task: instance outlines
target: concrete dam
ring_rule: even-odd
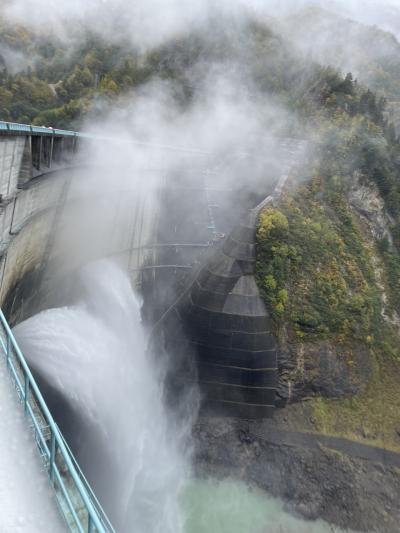
[[[255,282],[256,250],[255,235],[259,212],[279,194],[304,145],[294,140],[283,140],[279,146],[278,163],[271,171],[275,177],[268,189],[260,189],[256,195],[222,185],[215,178],[215,163],[210,155],[199,151],[169,146],[140,146],[146,153],[134,171],[141,179],[126,179],[130,171],[111,156],[108,165],[96,165],[96,150],[113,152],[120,143],[128,146],[128,141],[41,127],[0,123],[0,221],[1,225],[0,302],[4,315],[3,348],[8,358],[15,358],[16,387],[27,411],[40,427],[36,432],[50,476],[58,483],[68,524],[80,524],[77,531],[111,531],[111,527],[84,478],[71,461],[67,430],[62,429],[65,421],[51,386],[33,364],[28,368],[8,327],[13,326],[42,310],[72,303],[80,290],[77,273],[85,264],[109,257],[128,272],[133,286],[143,295],[142,317],[150,332],[150,342],[156,353],[173,353],[173,367],[168,376],[171,392],[176,394],[189,383],[198,383],[202,400],[200,413],[248,420],[272,417],[277,377],[277,350],[270,319]],[[61,471],[58,462],[71,472],[70,484],[82,495],[78,513],[72,497],[66,497],[68,486],[57,472]],[[175,151],[173,169],[163,167],[163,154]],[[66,436],[65,443],[57,425]]]

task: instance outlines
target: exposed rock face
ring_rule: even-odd
[[[300,344],[287,339],[281,343],[279,355],[279,385],[277,391],[277,405],[281,407],[291,403],[315,396],[323,396],[329,398],[342,398],[356,394],[367,381],[369,374],[369,356],[368,349],[361,345],[352,347],[336,344],[332,341],[324,340],[313,343]]]
[[[348,200],[350,205],[366,223],[370,230],[372,235],[376,239],[387,238],[390,243],[392,243],[390,228],[392,221],[385,208],[385,204],[379,193],[377,187],[371,183],[363,184],[361,175],[356,172],[353,176],[350,187],[347,194]]]
[[[256,435],[254,429],[261,423],[255,422],[250,428],[244,428],[228,419],[215,421],[203,419],[195,428],[197,472],[201,475],[232,475],[261,487],[274,496],[282,498],[287,502],[289,510],[311,520],[321,518],[340,527],[364,532],[397,533],[400,520],[400,508],[398,504],[398,496],[400,492],[400,477],[398,468],[349,455],[338,450],[318,444],[318,437],[309,436],[311,446],[303,445],[287,444],[267,435],[263,438]]]
[[[371,235],[375,239],[386,239],[392,248],[394,249],[391,228],[394,224],[392,219],[385,208],[385,204],[376,186],[370,183],[367,185],[362,183],[360,174],[355,173],[353,177],[352,185],[348,192],[348,197],[350,205],[357,213],[363,221]],[[400,318],[397,312],[392,309],[388,312],[388,294],[385,287],[382,261],[375,254],[371,254],[371,259],[374,268],[377,284],[381,290],[382,312],[382,318],[395,327],[400,334]]]

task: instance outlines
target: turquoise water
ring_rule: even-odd
[[[250,488],[243,482],[228,479],[223,481],[211,480],[194,480],[187,487],[182,497],[182,504],[186,521],[185,533],[334,533],[339,533],[341,530],[321,521],[309,522],[296,518],[285,511],[281,501],[269,497],[261,490]]]

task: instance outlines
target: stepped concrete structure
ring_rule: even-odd
[[[256,258],[255,241],[257,211],[252,211],[228,236],[197,276],[188,294],[181,303],[181,313],[196,361],[198,383],[205,400],[203,411],[211,414],[250,419],[272,417],[275,401],[275,392],[277,377],[277,349],[271,320],[261,297],[255,281]]]

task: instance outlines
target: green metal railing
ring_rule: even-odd
[[[57,502],[68,525],[70,531],[82,533],[116,533],[96,498],[65,441],[46,404],[25,359],[1,310],[0,311],[0,348],[3,352],[6,364],[12,378],[25,413],[31,424],[38,447],[48,474],[50,482],[55,491]]]
[[[0,135],[14,135],[41,136],[49,137],[80,138],[84,138],[94,140],[112,141],[120,143],[126,143],[147,148],[179,152],[202,156],[211,155],[206,151],[192,147],[158,144],[139,141],[129,137],[120,137],[116,136],[110,137],[93,133],[88,133],[76,131],[59,129],[57,128],[8,122],[0,120]]]
[[[8,122],[4,121],[0,121],[0,133],[11,133],[41,135],[59,136],[68,137],[81,137],[90,136],[79,132],[69,130],[65,130],[42,126],[38,126]]]

